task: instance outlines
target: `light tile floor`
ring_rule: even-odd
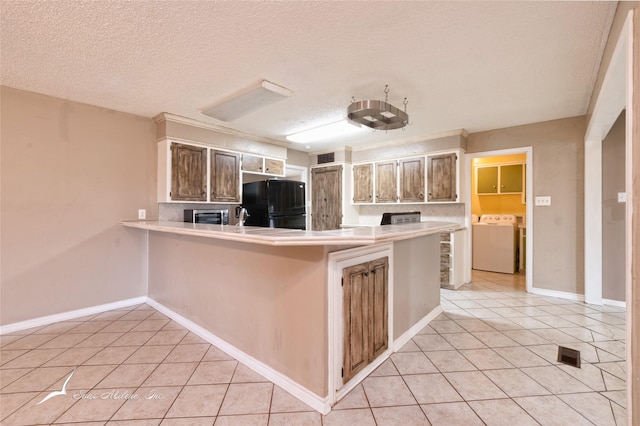
[[[322,416],[264,378],[145,304],[7,335],[0,336],[0,423],[4,425],[66,424],[101,425],[387,425],[604,425],[625,425],[625,313],[621,310],[524,293],[524,277],[474,271],[473,282],[456,291],[442,290],[442,305],[445,311],[336,405],[330,415]],[[583,368],[579,369],[556,362],[558,344],[581,350]],[[38,404],[49,392],[61,389],[65,380],[67,393]]]

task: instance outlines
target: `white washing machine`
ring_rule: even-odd
[[[517,221],[515,215],[482,215],[477,223],[472,224],[472,269],[513,274],[517,269],[518,243],[518,234]]]

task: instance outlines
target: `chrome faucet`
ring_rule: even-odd
[[[247,217],[249,217],[249,214],[245,207],[243,207],[239,209],[239,214],[238,216],[239,218],[237,226],[244,226],[244,224],[246,220]]]

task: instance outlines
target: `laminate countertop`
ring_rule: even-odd
[[[122,221],[123,226],[151,231],[178,234],[275,246],[306,246],[329,245],[347,245],[351,246],[368,245],[403,240],[436,233],[453,231],[465,228],[456,222],[432,221],[394,225],[372,226],[323,231],[308,231],[279,228],[270,228],[246,226],[224,225],[166,221]]]

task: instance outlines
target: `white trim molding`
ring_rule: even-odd
[[[71,320],[108,311],[145,303],[147,299],[146,296],[142,296],[116,302],[65,312],[36,318],[6,325],[0,327],[0,335],[25,330],[30,328],[46,326],[58,322]]]
[[[583,302],[585,301],[584,295],[580,294],[573,293],[553,290],[538,288],[530,288],[530,293],[542,296],[546,296],[564,299]]]

